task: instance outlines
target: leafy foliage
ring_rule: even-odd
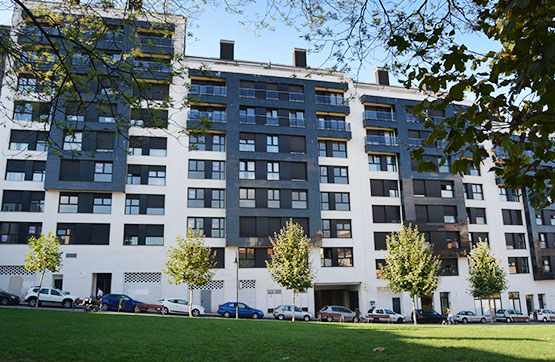
[[[28,243],[30,250],[27,254],[24,265],[27,270],[34,272],[40,272],[42,273],[46,271],[53,272],[57,272],[62,264],[62,253],[59,249],[60,244],[56,236],[50,230],[46,235],[42,232],[39,238],[31,237]]]
[[[300,225],[289,220],[279,233],[274,234],[274,238],[269,238],[273,247],[273,252],[270,263],[266,260],[266,265],[271,276],[280,286],[293,291],[293,309],[295,306],[295,292],[304,292],[312,286],[313,275],[311,265],[309,259],[309,245],[310,239],[306,237],[303,229]],[[293,313],[293,322],[295,319],[295,313]]]
[[[413,314],[414,312],[414,297],[417,296],[423,297],[432,292],[437,288],[439,280],[438,271],[440,264],[440,260],[433,255],[433,250],[431,246],[426,240],[424,235],[419,232],[417,226],[413,228],[411,224],[407,226],[403,226],[399,232],[395,232],[388,236],[386,241],[387,249],[387,254],[385,258],[385,264],[382,268],[381,278],[387,281],[387,285],[393,293],[408,292],[413,302]],[[416,317],[414,321],[416,324]]]

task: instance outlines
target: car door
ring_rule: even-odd
[[[56,303],[62,303],[63,301],[63,294],[59,291],[55,289],[50,289],[50,294],[51,302]]]
[[[238,303],[239,309],[239,317],[249,317],[251,316],[251,312],[249,307],[243,303]]]
[[[295,307],[295,319],[297,320],[301,320],[303,317],[303,313],[301,308],[299,307]]]
[[[291,306],[290,306],[287,305],[282,307],[284,318],[285,319],[291,319],[292,317]]]
[[[181,313],[179,304],[178,303],[179,300],[175,299],[167,299],[165,304],[169,311],[169,312],[174,313]]]
[[[42,302],[46,302],[51,303],[52,301],[52,295],[51,297],[49,288],[42,288],[40,291],[40,295],[39,300]]]

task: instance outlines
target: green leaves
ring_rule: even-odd
[[[62,253],[59,249],[60,244],[56,236],[49,230],[48,234],[41,233],[40,238],[30,237],[28,245],[31,250],[27,253],[24,266],[28,270],[34,272],[39,272],[44,273],[45,271],[54,272],[58,272],[62,264]]]
[[[497,259],[491,252],[487,240],[481,240],[476,246],[472,248],[470,255],[468,256],[469,272],[467,278],[470,284],[470,292],[474,297],[486,299],[498,294],[507,289],[507,284],[506,273],[500,265],[500,259]]]

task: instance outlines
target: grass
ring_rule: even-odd
[[[555,360],[555,325],[463,325],[451,326],[429,325],[418,326],[406,325],[298,322],[259,320],[232,320],[209,318],[191,318],[175,316],[131,315],[0,308],[0,361],[35,360],[96,360],[155,360],[228,361],[232,360],[305,361],[362,361],[375,360],[474,361],[518,359],[523,360]],[[382,352],[371,351],[377,347],[384,347]]]

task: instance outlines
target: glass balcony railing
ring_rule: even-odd
[[[318,129],[331,130],[351,131],[350,123],[344,121],[332,120],[319,120],[318,119],[317,124]]]
[[[398,138],[396,137],[384,136],[365,136],[365,141],[366,145],[383,145],[394,146],[398,146]]]
[[[172,38],[166,38],[149,36],[139,35],[138,38],[139,42],[144,45],[150,45],[162,47],[173,47],[173,42]]]
[[[418,116],[411,114],[406,114],[406,121],[410,123],[423,123],[423,119]]]
[[[363,116],[365,120],[370,120],[389,121],[395,121],[395,113],[391,112],[373,111],[365,111]]]
[[[240,117],[240,123],[251,124],[255,124],[256,122],[256,116],[251,114],[241,114]]]
[[[202,85],[193,85],[190,91],[191,94],[198,95],[207,95],[222,96],[226,96],[226,86],[222,86]]]
[[[316,95],[316,102],[317,104],[321,104],[337,106],[347,106],[350,104],[349,103],[348,99],[341,97],[332,96],[324,95]]]
[[[226,122],[226,113],[222,111],[214,112],[191,110],[189,113],[189,120],[201,120],[201,118],[204,118],[208,120],[213,122],[224,123]]]
[[[171,71],[171,65],[166,63],[157,62],[151,61],[140,61],[136,60],[135,62],[134,60],[134,65],[142,70],[149,71],[153,71],[167,73]]]
[[[240,97],[249,98],[255,98],[255,89],[253,88],[239,88],[239,95]]]
[[[299,118],[289,118],[289,121],[290,127],[295,128],[304,128],[305,126],[305,119]]]
[[[415,138],[408,138],[408,142],[409,146],[416,146],[421,147],[419,146],[424,146],[425,139]]]

